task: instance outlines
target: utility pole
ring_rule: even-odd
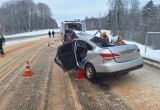
[[[117,6],[116,8],[116,33],[117,31]]]
[[[147,8],[149,14],[148,18],[149,17],[148,25],[148,29],[149,29],[151,21],[151,8]]]
[[[2,28],[2,24],[0,22],[0,30]]]
[[[100,18],[99,25],[99,30],[101,30],[102,26],[102,22],[101,13],[100,11],[99,20]]]

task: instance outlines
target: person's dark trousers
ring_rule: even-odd
[[[3,56],[4,54],[3,48],[2,45],[3,47],[3,42],[0,42],[0,52]]]

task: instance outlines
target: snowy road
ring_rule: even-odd
[[[62,71],[62,69],[53,62],[56,52],[57,48],[61,43],[59,34],[53,39],[45,38],[35,41],[25,42],[22,44],[18,44],[13,46],[9,46],[5,48],[6,56],[0,59],[0,109],[3,110],[160,110],[160,93],[159,95],[160,88],[160,74],[159,69],[145,64],[142,69],[130,72],[127,76],[120,76],[114,77],[112,76],[98,77],[98,82],[94,84],[85,79],[76,80],[76,71],[74,70],[67,72]],[[26,60],[29,60],[33,74],[31,77],[26,77],[22,76],[24,72]],[[46,46],[48,41],[52,43],[50,47]]]

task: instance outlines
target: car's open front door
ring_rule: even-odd
[[[55,62],[65,70],[70,70],[76,67],[76,63],[74,51],[74,41],[71,43],[65,44],[58,47],[57,54],[55,58]]]

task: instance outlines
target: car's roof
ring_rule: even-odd
[[[74,39],[76,40],[80,39],[81,40],[88,40],[88,41],[94,37],[96,36],[94,36],[89,34],[81,31],[76,31],[74,30],[75,33],[78,38]]]

